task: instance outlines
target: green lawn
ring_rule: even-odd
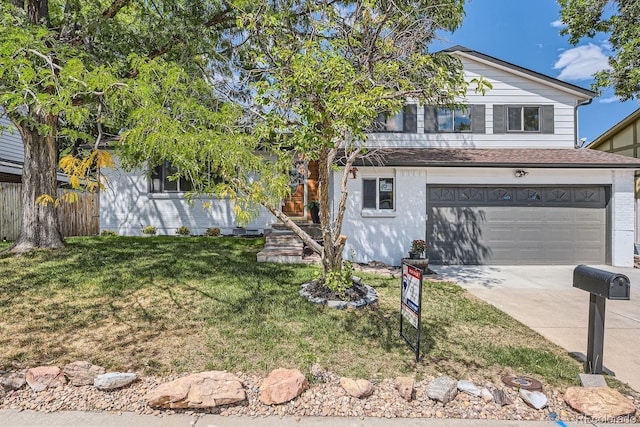
[[[365,282],[377,288],[381,302],[375,307],[354,311],[340,311],[313,305],[298,296],[299,284],[320,275],[318,266],[255,263],[256,254],[265,242],[261,239],[227,238],[127,237],[68,238],[68,247],[59,251],[40,251],[20,257],[0,256],[0,368],[33,366],[48,363],[61,365],[74,360],[88,360],[114,370],[133,370],[157,374],[215,369],[263,374],[277,367],[297,367],[305,371],[316,362],[338,374],[370,378],[393,377],[404,372],[418,376],[446,373],[459,376],[490,377],[498,373],[530,374],[554,384],[575,383],[580,366],[557,347],[498,310],[467,295],[461,288],[450,284],[425,282],[423,309],[424,336],[426,356],[417,366],[413,361],[413,354],[399,335],[399,280],[364,274]]]

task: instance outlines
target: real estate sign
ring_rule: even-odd
[[[421,306],[422,284],[422,270],[409,264],[403,262],[402,267],[401,310],[400,329],[401,335],[409,345],[416,352],[416,361],[419,360],[420,337],[421,327]],[[417,338],[415,343],[409,338],[405,332],[403,319],[405,320],[417,330]]]

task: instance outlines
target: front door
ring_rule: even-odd
[[[291,195],[283,201],[282,212],[291,218],[311,220],[309,210],[305,207],[309,202],[317,200],[318,196],[317,192],[318,170],[318,166],[317,162],[308,162],[301,160],[294,161],[294,167],[291,172]]]

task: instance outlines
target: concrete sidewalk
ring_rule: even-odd
[[[589,293],[572,287],[573,270],[576,266],[432,266],[432,269],[444,277],[456,282],[474,295],[491,304],[528,326],[567,351],[586,354],[589,305]],[[603,362],[605,367],[613,371],[618,379],[628,384],[636,390],[640,390],[640,269],[605,266],[592,266],[605,270],[627,275],[631,282],[631,301],[607,301],[606,306]]]
[[[205,415],[201,417],[177,414],[162,417],[129,413],[117,414],[93,412],[79,412],[63,411],[51,413],[28,411],[0,410],[0,427],[237,427],[393,427],[507,427],[551,427],[564,426],[575,427],[581,425],[603,426],[615,424],[598,423],[583,421],[574,422],[532,421],[465,420],[457,419],[421,419],[399,418],[392,419],[378,418],[305,417],[300,418],[286,417],[264,417],[260,418],[240,417],[224,417],[217,415]],[[634,418],[628,421],[636,422]]]

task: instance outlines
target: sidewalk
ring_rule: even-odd
[[[388,427],[459,427],[548,427],[561,426],[576,427],[581,425],[600,426],[615,425],[613,424],[598,424],[584,421],[580,422],[526,421],[470,420],[453,419],[369,418],[305,417],[300,418],[286,417],[263,417],[259,418],[241,417],[224,417],[217,415],[205,415],[201,417],[177,414],[161,417],[131,413],[116,414],[95,412],[80,412],[64,411],[49,413],[30,411],[0,410],[0,427],[237,427]]]

